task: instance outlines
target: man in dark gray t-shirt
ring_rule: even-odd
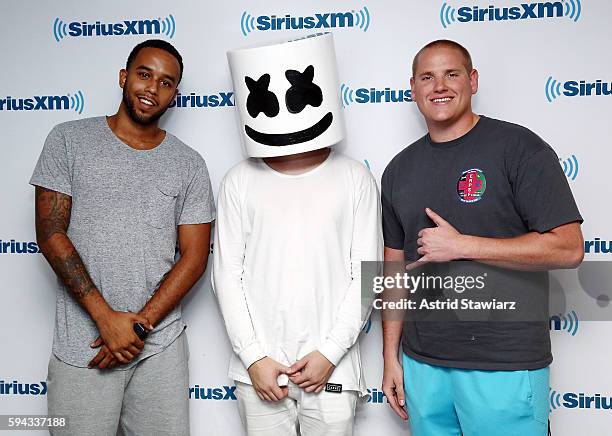
[[[114,434],[119,429],[126,434],[161,434],[184,435],[189,434],[187,345],[181,313],[180,301],[205,271],[209,249],[210,227],[214,217],[214,203],[207,168],[201,156],[174,136],[158,128],[158,120],[175,98],[183,67],[180,55],[171,44],[159,40],[148,40],[135,47],[119,76],[124,98],[116,115],[65,122],[54,127],[48,136],[30,182],[36,189],[36,229],[39,246],[59,278],[54,338],[48,376],[48,414],[68,416],[69,429],[54,429],[53,434],[90,435]],[[181,258],[175,262],[177,246]]]
[[[548,367],[552,359],[547,321],[548,281],[546,269],[577,268],[583,257],[581,217],[555,153],[541,138],[521,126],[477,115],[472,111],[471,96],[477,92],[478,75],[465,48],[452,41],[442,40],[429,43],[415,56],[411,84],[413,97],[427,124],[428,134],[402,151],[389,163],[382,177],[383,228],[386,261],[419,262],[435,273],[460,267],[444,263],[457,260],[478,261],[473,266],[499,279],[488,290],[489,294],[527,308],[534,317],[515,319],[511,311],[501,315],[491,311],[482,319],[440,317],[418,318],[408,311],[409,323],[383,314],[384,362],[383,389],[393,410],[404,419],[409,417],[413,436],[468,434],[545,436],[547,432],[549,377]],[[401,363],[398,357],[401,345]]]

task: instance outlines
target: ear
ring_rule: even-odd
[[[127,81],[127,76],[128,74],[126,69],[121,69],[119,73],[119,85],[121,89],[123,89],[125,85],[126,79]]]
[[[307,82],[312,82],[314,77],[314,67],[311,65],[310,65],[304,70],[303,74],[303,78],[306,79]]]
[[[415,81],[414,77],[411,77],[410,80],[410,84],[411,96],[412,100],[414,100],[415,92]]]
[[[470,73],[470,82],[471,86],[472,94],[476,94],[478,90],[478,83],[479,75],[477,70],[473,69]]]
[[[270,75],[268,74],[264,74],[258,79],[257,83],[257,87],[261,89],[267,89],[269,85],[270,81]]]
[[[256,82],[251,78],[247,76],[245,76],[245,82],[249,91],[253,91],[253,88],[254,90],[256,86]]]

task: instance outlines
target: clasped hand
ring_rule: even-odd
[[[95,367],[102,369],[114,367],[120,363],[123,364],[129,363],[135,356],[139,354],[144,346],[144,342],[137,336],[133,329],[134,323],[141,323],[149,331],[154,328],[144,316],[130,312],[122,312],[112,310],[97,322],[97,327],[101,335],[89,345],[93,348],[101,347],[97,355],[89,362],[88,367],[92,368]]]
[[[264,401],[278,401],[284,398],[288,395],[288,390],[287,386],[279,386],[277,380],[279,375],[284,374],[288,376],[290,381],[307,392],[312,392],[319,393],[325,386],[335,367],[332,363],[319,352],[315,350],[296,362],[290,368],[270,358],[266,357],[256,362],[249,367],[248,370],[253,386],[260,399]]]

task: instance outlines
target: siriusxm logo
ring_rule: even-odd
[[[584,393],[566,392],[562,394],[556,391],[551,388],[549,395],[550,407],[551,411],[561,408],[574,409],[585,409],[608,410],[612,410],[612,397],[608,396],[603,396],[598,393],[589,396]]]
[[[83,112],[85,100],[82,91],[78,90],[74,94],[56,95],[46,95],[21,98],[9,96],[5,98],[0,98],[0,110],[13,111],[27,111],[50,110],[73,110],[80,114]]]
[[[340,90],[343,107],[346,107],[354,103],[358,103],[362,104],[367,103],[395,103],[412,102],[411,91],[410,89],[394,89],[387,87],[380,89],[374,87],[354,89],[342,82]]]
[[[546,2],[522,3],[516,6],[496,7],[492,5],[484,8],[477,6],[462,6],[457,9],[445,2],[442,4],[439,15],[440,20],[444,28],[456,23],[496,21],[508,21],[532,19],[557,18],[567,17],[575,22],[579,20],[581,13],[581,0],[561,0],[563,1]]]
[[[566,331],[573,336],[575,336],[578,330],[579,326],[579,320],[576,313],[573,309],[572,311],[564,315],[564,314],[554,315],[549,318],[549,324],[550,330],[561,331]]]
[[[575,155],[571,155],[568,159],[563,159],[559,158],[559,161],[563,169],[564,173],[569,180],[575,180],[578,174],[579,167],[577,159]]]
[[[12,383],[6,383],[4,380],[0,380],[0,395],[46,395],[47,391],[47,385],[45,381],[41,381],[40,383],[20,383],[14,380]]]
[[[31,254],[40,253],[40,250],[36,242],[19,242],[12,239],[9,241],[4,241],[0,239],[0,255],[5,254]]]
[[[241,15],[240,26],[243,36],[248,36],[251,32],[256,31],[294,30],[311,29],[350,28],[360,29],[366,32],[371,24],[371,16],[368,9],[365,5],[361,10],[356,11],[354,10],[343,12],[317,13],[307,16],[293,16],[287,13],[283,16],[271,15],[265,15],[253,16],[246,11]]]
[[[234,92],[219,92],[218,94],[204,95],[198,95],[193,92],[185,96],[183,93],[178,93],[174,101],[170,104],[169,108],[204,108],[213,107],[235,106],[233,99]]]
[[[369,397],[367,401],[368,403],[377,404],[383,404],[385,401],[388,402],[386,396],[382,390],[379,390],[375,388],[369,389],[368,387],[367,391],[369,395]]]
[[[585,80],[560,82],[555,79],[550,75],[545,84],[545,95],[549,103],[552,102],[562,95],[569,97],[599,96],[612,95],[612,82],[607,82],[599,79],[591,82]]]
[[[201,387],[196,384],[195,386],[189,388],[189,399],[206,400],[237,400],[235,393],[236,386],[225,386],[213,388],[209,388]]]
[[[67,23],[57,17],[53,22],[53,35],[56,41],[58,42],[67,37],[88,37],[111,36],[140,35],[164,35],[169,38],[173,38],[176,28],[176,23],[174,18],[171,14],[164,18],[140,20],[125,20],[118,22],[104,23],[100,21],[96,21],[92,23],[85,21],[75,21]]]
[[[608,254],[612,252],[612,241],[603,241],[598,237],[596,237],[592,240],[584,240],[585,248],[585,254]]]

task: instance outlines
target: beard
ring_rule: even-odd
[[[129,97],[127,91],[128,87],[128,83],[127,78],[123,88],[123,95],[122,99],[126,109],[127,113],[131,120],[140,125],[144,126],[148,126],[157,122],[160,118],[168,109],[169,105],[161,109],[156,113],[149,115],[143,115],[138,113],[135,108],[133,101]]]

